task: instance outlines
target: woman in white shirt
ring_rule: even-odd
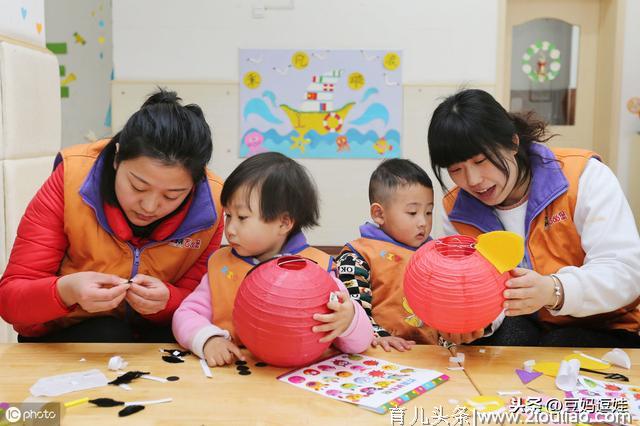
[[[487,344],[530,344],[535,341],[544,346],[638,347],[640,326],[640,240],[632,212],[616,178],[594,152],[578,149],[552,149],[542,144],[550,139],[544,123],[535,119],[532,114],[522,115],[509,114],[490,94],[480,90],[465,90],[447,98],[436,108],[430,124],[428,138],[431,164],[443,188],[442,169],[446,170],[456,186],[444,196],[446,234],[476,235],[496,230],[509,230],[525,238],[525,256],[519,268],[514,269],[504,294],[506,320]],[[470,342],[483,335],[479,332],[449,337],[460,342]]]

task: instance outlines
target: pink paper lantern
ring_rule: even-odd
[[[416,315],[428,325],[440,331],[452,333],[466,333],[481,329],[495,320],[503,309],[505,284],[510,275],[507,271],[502,274],[484,257],[475,248],[476,239],[467,236],[456,235],[430,241],[417,250],[409,261],[404,278],[404,292],[410,306]]]
[[[332,342],[318,343],[327,333],[314,333],[311,328],[322,323],[313,319],[313,314],[318,313],[324,314],[332,312],[326,307],[331,292],[338,290],[338,286],[328,272],[310,260],[296,256],[283,256],[258,266],[246,276],[238,290],[234,304],[233,319],[235,329],[242,343],[258,358],[273,366],[288,367],[297,367],[309,364],[318,359]]]

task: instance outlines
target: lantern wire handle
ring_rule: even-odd
[[[437,251],[443,255],[453,258],[459,258],[464,257],[472,253],[475,249],[475,241],[467,243],[456,237],[449,237],[446,241],[440,240],[435,241]]]

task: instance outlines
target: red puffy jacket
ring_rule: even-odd
[[[46,322],[65,316],[71,311],[60,299],[56,286],[60,265],[69,243],[64,232],[63,164],[60,163],[29,204],[18,227],[16,239],[5,271],[0,282],[0,317],[12,325],[19,334],[27,336],[39,336],[48,333]],[[161,312],[143,316],[154,323],[165,324],[170,322],[173,314],[184,298],[194,290],[207,270],[207,259],[219,247],[223,232],[223,221],[221,221],[209,245],[194,265],[176,283],[166,283],[170,291],[170,297],[165,308]],[[128,241],[136,246],[142,243],[132,237],[119,209],[105,209],[110,224],[119,237],[132,238]],[[158,226],[154,232],[164,232],[177,228],[183,215],[178,213]]]

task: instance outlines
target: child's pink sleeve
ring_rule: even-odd
[[[366,313],[361,305],[349,297],[348,302],[352,303],[354,307],[354,316],[350,325],[345,332],[333,341],[333,345],[339,350],[345,353],[358,353],[363,352],[368,349],[374,337],[374,333],[372,325]],[[332,276],[338,285],[341,292],[348,292],[343,283],[335,277],[332,271]]]
[[[210,287],[208,274],[205,274],[200,283],[192,293],[185,298],[174,314],[172,324],[173,333],[178,343],[183,347],[188,349],[201,358],[204,358],[204,345],[208,339],[215,336],[220,336],[230,340],[230,335],[228,331],[215,326],[211,321],[213,316]]]

